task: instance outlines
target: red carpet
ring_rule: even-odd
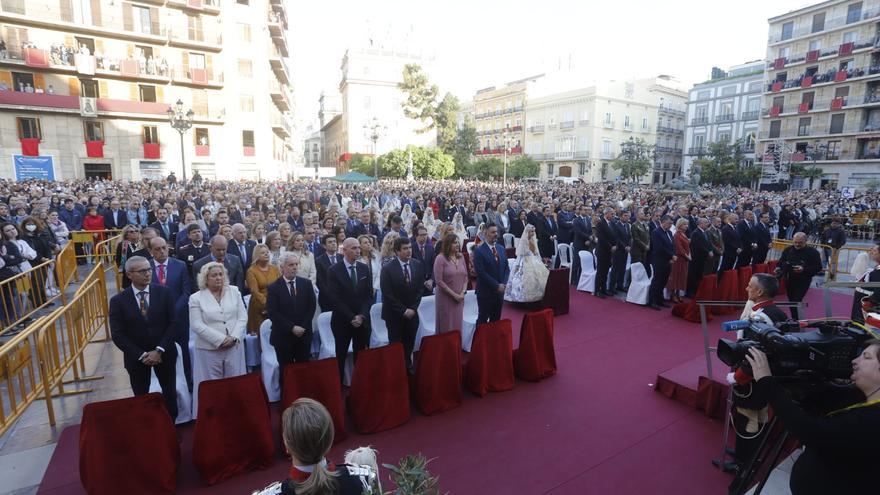
[[[440,478],[442,490],[454,494],[484,493],[557,494],[725,494],[730,477],[712,468],[709,460],[718,455],[722,424],[685,405],[667,399],[652,389],[659,372],[689,363],[704,353],[700,326],[662,312],[572,291],[569,314],[554,319],[557,374],[536,384],[518,380],[513,390],[479,399],[466,392],[461,407],[427,418],[414,409],[410,421],[401,427],[368,436],[354,434],[333,448],[330,459],[340,462],[346,449],[369,444],[378,450],[380,463],[394,463],[405,454],[420,452],[433,459],[429,469]],[[241,475],[210,488],[201,485],[191,463],[191,427],[180,429],[183,439],[178,493],[242,494],[284,477],[288,466],[279,453],[275,464],[270,470]],[[82,493],[77,471],[77,426],[64,431],[38,493]],[[506,305],[503,317],[513,319],[514,342],[518,342],[523,310]],[[821,292],[812,290],[808,315],[821,315]],[[712,346],[719,335],[722,316],[712,323]],[[381,477],[388,490],[388,473],[384,469]],[[834,307],[844,302],[845,296],[838,296]]]

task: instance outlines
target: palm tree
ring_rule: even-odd
[[[803,169],[801,176],[809,181],[809,188],[813,190],[814,180],[821,178],[824,174],[823,170],[813,165],[812,167]]]

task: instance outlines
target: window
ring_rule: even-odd
[[[733,102],[723,102],[720,106],[720,115],[724,117],[731,118],[733,114]]]
[[[781,40],[786,40],[792,38],[793,32],[793,21],[790,21],[783,24],[782,27]]]
[[[707,117],[708,113],[708,106],[706,105],[701,105],[696,107],[695,117],[698,119],[704,119]]]
[[[254,134],[254,130],[242,130],[242,146],[244,147],[255,148]]]
[[[603,139],[602,147],[602,151],[603,155],[607,155],[606,156],[611,154],[611,140],[605,139]]]
[[[240,103],[240,111],[246,113],[252,113],[254,110],[254,99],[252,95],[240,95],[239,99]]]
[[[694,135],[694,147],[698,149],[702,148],[705,144],[705,136],[701,134],[697,135]]]
[[[249,0],[236,0],[236,3],[242,5],[249,5]]]
[[[841,61],[839,65],[839,70],[842,71],[849,71],[853,69],[854,63],[853,59],[848,59],[850,60]]]
[[[86,121],[84,124],[84,133],[86,141],[98,141],[103,142],[104,140],[103,123],[97,122]]]
[[[843,132],[845,120],[845,114],[832,114],[831,118],[829,130],[829,134],[839,134]]]
[[[190,70],[194,69],[198,69],[203,70],[206,68],[206,58],[204,54],[190,52],[188,56],[189,66]]]
[[[736,93],[737,87],[735,86],[726,86],[721,89],[721,94],[722,96],[726,96],[735,95]]]
[[[805,74],[803,75],[810,77],[814,76],[818,73],[819,67],[817,66],[810,66],[812,67],[807,67],[805,70]]]
[[[810,133],[811,117],[803,117],[799,119],[798,126],[798,131],[797,136],[808,136]]]
[[[642,120],[642,129],[648,129],[649,127],[648,121],[648,117],[644,116]]]
[[[146,144],[159,144],[158,130],[157,126],[143,126],[143,142]]]
[[[710,98],[711,97],[711,93],[708,89],[703,91],[699,91],[697,94],[697,100],[706,100]]]
[[[849,86],[843,86],[835,89],[835,98],[845,98],[849,96]]]
[[[34,79],[33,74],[26,73],[12,72],[14,89],[20,92],[27,92],[31,93],[34,92]]]
[[[18,134],[19,139],[36,139],[41,140],[41,128],[39,118],[25,118],[17,118]]]
[[[724,130],[726,131],[719,131],[717,141],[721,143],[725,143],[725,144],[729,143],[731,138],[731,134],[729,130]]]
[[[76,45],[78,51],[84,45],[88,50],[90,54],[95,54],[95,46],[94,39],[90,38],[82,37],[75,37]]]
[[[825,160],[835,160],[839,159],[840,155],[840,151],[841,141],[837,140],[833,141],[828,141],[826,155]]]
[[[607,124],[612,124],[613,120],[612,119],[612,113],[608,112],[606,112],[604,118],[604,123]]]
[[[155,86],[149,85],[139,85],[139,97],[141,102],[157,102],[156,91]]]
[[[96,98],[100,97],[99,85],[97,81],[92,80],[80,79],[80,93],[82,97]]]
[[[246,43],[251,43],[251,25],[246,23],[238,23],[239,33],[239,41]]]
[[[152,34],[150,14],[150,9],[146,7],[132,5],[133,31],[144,34]]]
[[[812,33],[816,33],[824,30],[825,22],[825,12],[821,13],[818,13],[813,16],[812,23]]]
[[[549,176],[553,176],[554,174],[554,164],[552,163],[548,163],[547,166],[547,175]]]
[[[253,78],[253,64],[251,60],[245,59],[238,59],[238,73],[241,77],[246,78]]]
[[[850,4],[847,9],[847,18],[846,23],[848,24],[856,22],[861,19],[862,6],[862,2],[855,2],[857,3]]]
[[[781,120],[770,121],[769,133],[768,138],[779,138],[781,130]]]
[[[195,140],[195,145],[202,146],[209,146],[209,133],[207,128],[195,128],[194,138]]]
[[[772,101],[772,107],[776,107],[781,109],[784,105],[784,96],[777,96],[779,97],[774,97]]]
[[[821,48],[821,41],[817,39],[818,40],[813,40],[809,41],[808,47],[808,51],[813,51],[820,50]]]
[[[624,120],[624,128],[631,128],[630,117],[629,115],[625,115]]]
[[[851,43],[849,42],[855,43],[857,39],[857,32],[851,31],[849,32],[845,32],[843,35],[842,39],[842,43]]]

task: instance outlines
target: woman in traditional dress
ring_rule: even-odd
[[[510,273],[508,283],[505,290],[504,300],[514,302],[531,302],[538,301],[543,298],[549,271],[542,261],[539,251],[534,226],[530,224],[525,227],[523,235],[517,245],[516,252],[517,256]]]

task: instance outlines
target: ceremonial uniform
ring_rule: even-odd
[[[880,297],[880,289],[876,288],[867,288],[857,287],[854,291],[854,295],[851,313],[851,320],[864,323],[864,316],[863,314],[861,300],[866,297],[870,298],[875,301]],[[876,265],[862,274],[855,274],[860,275],[857,282],[880,282],[880,265]]]
[[[334,477],[337,483],[336,495],[368,495],[379,494],[377,473],[370,467],[365,465],[353,465],[343,464],[336,466],[330,464],[327,469],[338,474]],[[302,483],[308,479],[310,472],[302,471],[298,467],[293,467],[290,472],[290,478],[284,481],[276,482],[260,490],[253,491],[251,495],[296,495],[295,483]]]

